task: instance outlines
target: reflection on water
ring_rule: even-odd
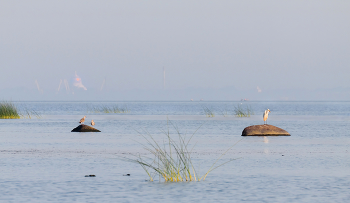
[[[269,153],[269,149],[267,148],[265,148],[264,151],[265,154],[268,154]]]
[[[350,103],[328,102],[255,102],[249,103],[256,114],[268,106],[274,109],[274,115],[270,115],[269,122],[290,132],[292,136],[275,137],[240,137],[242,130],[249,125],[260,124],[262,120],[260,114],[249,118],[237,118],[233,116],[217,116],[208,119],[202,112],[202,103],[191,102],[126,102],[131,114],[122,115],[87,114],[84,102],[32,102],[24,104],[43,114],[43,119],[0,120],[0,165],[1,171],[0,186],[1,190],[0,201],[7,202],[62,202],[66,201],[89,202],[160,202],[199,201],[203,202],[242,201],[269,202],[347,202],[350,198],[349,150],[350,142]],[[136,131],[146,130],[158,140],[165,139],[162,131],[167,130],[167,117],[183,133],[189,136],[198,129],[189,146],[193,151],[194,165],[200,165],[200,172],[208,170],[213,162],[228,148],[241,139],[221,160],[222,162],[237,159],[211,172],[204,182],[190,183],[157,183],[157,176],[155,182],[146,182],[147,175],[140,166],[121,160],[120,156],[141,153],[149,153],[141,147],[143,139]],[[80,118],[85,114],[96,122],[101,133],[70,133],[77,126]],[[204,104],[214,110],[237,104],[232,102],[208,102]],[[95,178],[85,178],[86,174],[96,174]],[[176,130],[169,128],[172,135],[176,136]]]
[[[269,141],[267,137],[265,136],[262,138],[264,139],[264,143],[269,143]]]

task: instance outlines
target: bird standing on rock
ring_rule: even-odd
[[[84,116],[80,121],[79,123],[83,124],[85,120],[86,116]]]
[[[95,124],[95,123],[92,119],[91,121],[91,125],[94,126]]]
[[[266,109],[263,115],[264,125],[265,123],[265,121],[267,125],[267,121],[268,115],[270,111],[268,108],[267,111]]]

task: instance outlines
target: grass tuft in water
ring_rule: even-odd
[[[116,105],[112,106],[100,105],[101,106],[96,106],[88,107],[88,112],[95,113],[108,113],[106,114],[111,113],[130,113],[130,112],[127,107],[119,107]]]
[[[5,101],[1,102],[0,103],[0,119],[19,119],[20,117],[20,115],[17,108],[13,103]]]
[[[254,115],[254,112],[253,112],[251,107],[250,106],[246,106],[246,108],[243,108],[242,105],[238,104],[235,108],[234,106],[235,110],[234,108],[234,115],[237,117],[251,117],[249,116]]]
[[[19,111],[16,105],[11,102],[6,101],[2,101],[1,103],[0,101],[0,119],[14,119],[27,118],[31,119],[33,117],[41,118],[41,115],[36,112],[36,111],[25,108],[23,111]]]
[[[139,143],[151,154],[152,158],[144,156],[139,155],[135,156],[137,159],[132,159],[126,158],[127,160],[140,165],[145,171],[149,177],[152,182],[157,174],[160,182],[162,178],[166,182],[200,181],[204,181],[207,176],[210,172],[223,165],[229,162],[235,160],[233,159],[217,165],[222,156],[226,154],[234,145],[227,150],[216,160],[205,174],[201,176],[198,174],[196,169],[193,164],[191,154],[192,156],[193,147],[189,150],[189,144],[193,136],[199,128],[187,139],[186,135],[182,135],[174,125],[173,125],[177,133],[175,136],[171,136],[169,130],[169,126],[167,132],[165,132],[165,139],[162,143],[155,140],[147,131],[146,134],[139,133],[145,139],[147,143],[145,144]]]
[[[210,109],[207,107],[203,107],[204,113],[206,116],[207,117],[215,117],[215,113]]]
[[[41,118],[43,117],[35,111],[33,110],[25,109],[23,113],[21,113],[21,117],[23,118],[27,118],[31,119],[32,117]]]

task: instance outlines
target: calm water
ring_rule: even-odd
[[[134,202],[138,201],[147,202],[241,202],[245,201],[256,202],[349,202],[350,195],[350,102],[247,102],[240,105],[244,107],[249,106],[256,114],[248,118],[237,118],[232,115],[235,106],[241,104],[237,102],[21,102],[16,104],[22,109],[31,109],[41,114],[43,118],[8,120],[0,119],[0,202],[7,202]],[[193,157],[195,164],[203,175],[219,155],[231,146],[237,143],[223,158],[222,162],[235,158],[235,160],[211,172],[204,182],[174,183],[159,183],[158,178],[153,182],[146,181],[148,177],[141,167],[135,164],[123,161],[120,157],[139,153],[148,155],[139,143],[145,141],[136,131],[147,131],[160,141],[164,138],[163,130],[175,131],[172,125],[176,126],[182,133],[190,135],[198,129],[192,141],[195,145]],[[287,137],[240,137],[242,130],[249,125],[262,124],[262,112],[269,107],[271,112],[267,123],[286,129],[293,136]],[[87,121],[94,120],[101,133],[70,133],[78,124],[78,120],[86,114]],[[127,107],[130,113],[126,114],[106,114],[88,112],[95,106],[112,106]],[[204,106],[215,112],[215,118],[207,118],[204,113]],[[83,177],[89,174],[95,174],[94,178]],[[167,128],[167,118],[172,123]],[[122,176],[128,173],[132,176]]]

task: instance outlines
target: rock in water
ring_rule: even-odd
[[[82,124],[72,130],[71,132],[102,132],[94,128],[84,124]]]
[[[290,136],[290,134],[286,131],[282,129],[272,125],[265,124],[263,125],[255,125],[246,127],[242,132],[242,136]]]

